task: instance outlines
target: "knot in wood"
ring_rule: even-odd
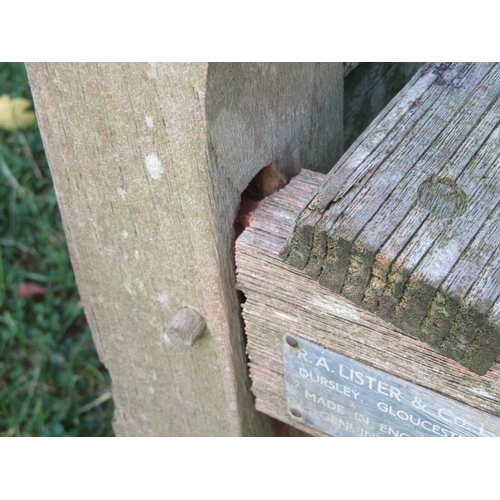
[[[443,218],[459,217],[464,214],[467,208],[467,197],[464,191],[452,179],[433,175],[421,184],[418,190],[418,199],[422,206],[436,216]]]

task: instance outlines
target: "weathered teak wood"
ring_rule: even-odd
[[[481,411],[485,420],[500,417],[500,357],[484,375],[480,376],[469,371],[456,362],[436,352],[424,343],[395,328],[378,317],[323,287],[315,280],[281,260],[280,253],[299,213],[324,179],[323,175],[303,170],[288,186],[263,201],[252,217],[250,225],[236,241],[237,284],[246,297],[243,307],[252,385],[259,410],[315,435],[324,435],[321,431],[304,424],[290,413],[285,394],[283,355],[283,335],[289,334],[312,341],[327,349],[433,391],[438,399],[443,396],[468,405],[472,411]],[[388,431],[388,424],[396,429],[398,418],[387,414],[387,419],[380,429],[380,435]],[[434,434],[445,435],[441,427],[436,427]],[[456,420],[460,425],[463,415],[457,414]],[[338,400],[347,400],[347,396],[340,395]],[[429,434],[433,434],[433,427],[429,427]],[[311,384],[311,393],[316,385]],[[347,425],[354,425],[352,419]]]
[[[305,271],[323,285],[416,336],[476,373],[485,374],[500,349],[500,218],[500,140],[500,64],[479,63],[427,64],[384,110],[370,127],[352,146],[332,170],[300,215],[283,254],[287,262]]]
[[[307,164],[327,169],[338,159],[342,146],[342,64],[28,64],[28,71],[39,122],[66,231],[70,253],[85,310],[101,358],[111,373],[115,406],[115,430],[118,435],[270,435],[271,420],[255,411],[247,380],[239,304],[235,289],[233,253],[233,223],[243,190],[260,169],[271,164],[288,178]],[[193,308],[206,320],[206,330],[191,348],[168,343],[167,328],[181,307]]]

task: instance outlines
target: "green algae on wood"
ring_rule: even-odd
[[[236,241],[237,285],[246,296],[243,311],[248,341],[247,348],[252,385],[258,409],[314,435],[325,435],[291,414],[287,402],[284,378],[283,335],[291,335],[300,342],[300,338],[316,343],[323,349],[360,362],[435,392],[436,402],[451,398],[485,413],[484,418],[491,416],[500,417],[500,357],[496,360],[485,375],[476,374],[423,342],[402,332],[389,323],[325,288],[303,271],[299,271],[281,260],[279,254],[299,212],[325,177],[303,169],[287,186],[265,200],[254,213],[250,224]],[[450,302],[437,294],[435,298],[436,316],[445,318],[444,309],[449,313],[449,320],[453,319]],[[474,339],[469,347],[470,355],[487,347],[486,342]],[[387,272],[387,262],[377,254],[375,262],[381,273]],[[500,310],[500,305],[498,301],[487,316],[492,322]],[[464,414],[456,414],[460,423]],[[440,341],[436,338],[434,345],[439,346]],[[461,362],[469,362],[466,355]],[[311,382],[311,393],[316,383]],[[361,415],[363,402],[359,407]],[[326,408],[317,406],[322,411]]]
[[[500,246],[499,208],[500,204],[500,63],[447,63],[425,65],[383,111],[336,164],[298,217],[281,255],[290,264],[306,270],[324,286],[389,321],[402,330],[421,339],[474,372],[484,374],[500,350],[500,331],[496,315],[490,314],[500,297],[500,276],[493,265]],[[290,250],[301,256],[299,265],[288,257]],[[306,225],[308,240],[299,237]],[[316,241],[327,241],[319,246]]]

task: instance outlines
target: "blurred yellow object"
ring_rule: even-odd
[[[33,104],[30,100],[25,98],[17,98],[11,99],[9,95],[5,94],[0,96],[0,128],[9,131],[14,131],[26,128],[36,122],[35,112],[26,110]]]

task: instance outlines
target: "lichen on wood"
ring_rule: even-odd
[[[243,311],[248,341],[247,350],[249,356],[252,387],[259,410],[314,435],[324,435],[318,429],[310,427],[290,414],[285,388],[285,364],[282,352],[284,335],[291,335],[314,342],[324,349],[355,360],[435,392],[437,397],[444,396],[466,404],[491,416],[500,417],[500,356],[483,376],[476,374],[426,344],[339,295],[321,286],[315,279],[282,261],[279,255],[297,216],[324,179],[322,175],[304,170],[283,189],[263,201],[254,213],[251,222],[236,242],[237,285],[246,296]],[[436,295],[434,313],[443,319],[452,306],[442,295]],[[467,352],[484,349],[484,342],[473,339]],[[489,314],[490,319],[499,312],[500,306],[497,301]],[[388,263],[377,258],[376,262],[382,267]]]
[[[497,262],[500,234],[498,213],[500,202],[500,63],[448,63],[425,65],[382,112],[332,169],[300,214],[281,254],[286,262],[306,272],[328,288],[423,340],[476,373],[484,374],[500,349],[500,323],[490,314],[500,295],[500,276],[491,262]]]

